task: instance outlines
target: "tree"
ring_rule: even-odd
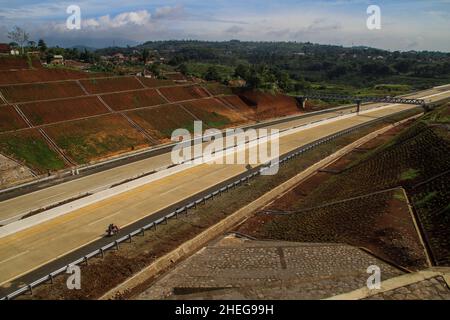
[[[243,64],[240,64],[236,67],[235,72],[235,76],[240,77],[240,78],[245,80],[248,78],[249,74],[250,71],[248,66]]]
[[[44,40],[42,39],[41,38],[38,42],[38,47],[41,52],[45,52],[47,50],[47,46]]]
[[[19,44],[21,48],[22,54],[24,54],[24,44],[28,42],[29,40],[29,34],[23,29],[17,26],[16,26],[9,32],[8,33],[8,38],[15,42]]]
[[[36,42],[34,41],[28,41],[28,46],[33,49],[36,47]]]
[[[182,64],[178,66],[177,70],[183,74],[186,75],[188,75],[189,70],[187,65],[184,63],[182,63]]]
[[[221,80],[221,76],[219,72],[215,66],[210,66],[207,70],[206,74],[205,75],[205,80],[210,81],[219,81]]]
[[[161,76],[160,64],[158,63],[154,63],[147,67],[147,68],[156,78],[160,78]]]
[[[142,55],[142,60],[144,64],[145,65],[148,60],[150,56],[150,54],[149,50],[145,48],[144,50],[143,48]]]

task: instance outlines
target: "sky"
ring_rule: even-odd
[[[157,40],[187,39],[220,41],[232,39],[262,41],[292,41],[342,45],[347,46],[360,45],[392,50],[429,50],[450,52],[450,0],[380,0],[376,1],[360,0],[152,0],[97,0],[93,1],[81,0],[62,1],[34,0],[0,0],[0,42],[10,42],[7,37],[8,30],[17,25],[27,30],[35,42],[42,37],[48,44],[67,47],[77,45],[85,45],[95,47],[135,45],[146,41]],[[366,12],[369,5],[378,5],[381,10],[381,29],[369,30],[365,24],[370,15]],[[65,12],[70,5],[77,5],[81,11],[81,30],[67,29],[66,21],[70,14]]]

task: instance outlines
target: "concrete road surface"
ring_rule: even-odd
[[[171,205],[188,198],[219,183],[246,171],[245,165],[217,165],[203,164],[151,183],[77,210],[62,216],[0,239],[0,284],[5,285],[12,280],[98,239],[102,236],[107,225],[112,222],[120,226],[124,227],[151,215]],[[370,113],[339,120],[300,131],[280,138],[280,154],[286,153],[320,138],[374,119],[413,108],[407,105],[393,105],[380,109],[376,109]]]
[[[166,167],[172,163],[170,153],[167,153],[104,171],[34,192],[0,202],[0,225],[9,223],[17,220],[30,212],[43,208],[47,208],[62,202],[66,200],[75,198],[88,193],[92,193],[112,185],[143,174]],[[338,115],[355,111],[355,107],[336,112],[329,112],[295,120],[289,120],[285,122],[274,125],[268,125],[267,128],[285,129],[327,118]],[[449,97],[450,93],[447,88],[427,90],[408,97],[420,97],[433,96],[425,100],[435,101],[438,98]],[[372,104],[361,107],[365,110],[381,106],[384,104]]]

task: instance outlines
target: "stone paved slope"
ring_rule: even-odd
[[[382,270],[382,279],[385,280],[403,274],[403,272],[379,260],[360,249],[342,244],[309,244],[289,242],[265,241],[258,241],[239,239],[232,237],[226,237],[218,243],[207,247],[182,263],[155,283],[138,297],[138,299],[251,299],[319,299],[354,290],[364,285],[369,275],[365,272],[370,265],[378,265]]]

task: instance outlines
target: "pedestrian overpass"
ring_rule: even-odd
[[[422,99],[411,98],[395,97],[391,97],[387,96],[385,97],[363,96],[337,95],[331,95],[316,93],[307,94],[295,97],[304,110],[307,99],[314,100],[324,100],[347,101],[354,101],[357,107],[357,113],[360,113],[361,103],[378,103],[399,104],[403,104],[418,105],[424,107],[425,111],[429,111],[429,107],[426,102]]]

